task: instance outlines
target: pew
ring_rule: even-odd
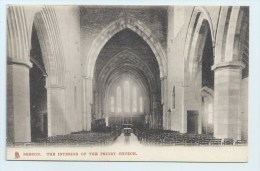
[[[213,145],[222,145],[222,139],[218,139],[212,138],[214,139],[210,139],[210,144]]]
[[[210,139],[200,139],[199,141],[199,145],[203,145],[201,146],[205,145],[203,146],[207,145],[210,145]]]
[[[49,137],[47,139],[46,143],[50,145],[67,145],[65,144],[74,145],[78,145],[97,146],[102,146],[110,144],[112,144],[120,134],[121,134],[120,129],[113,129],[109,128],[110,131],[102,132],[83,132],[85,131],[70,134],[64,135],[60,135]]]
[[[233,145],[234,142],[232,138],[225,138],[223,142],[223,145]]]
[[[235,146],[236,144],[237,146],[240,145],[247,145],[247,140],[238,140],[235,142]]]
[[[232,145],[247,145],[247,141],[245,140],[237,140],[234,144],[234,140],[231,138],[226,138],[222,140],[223,139],[216,138],[211,134],[196,134],[180,133],[177,131],[166,130],[154,129],[150,129],[142,127],[134,127],[133,130],[134,133],[137,137],[140,142],[140,143],[148,145],[161,146],[177,145],[192,146],[207,146],[211,145],[211,146]]]

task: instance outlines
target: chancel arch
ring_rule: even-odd
[[[94,94],[94,110],[96,118],[109,115],[109,109],[111,108],[108,104],[112,104],[107,102],[111,96],[117,96],[114,94],[110,95],[110,90],[116,92],[116,88],[114,86],[118,80],[124,75],[128,77],[133,82],[129,85],[130,95],[129,106],[124,97],[126,95],[124,90],[126,85],[122,84],[120,87],[122,95],[121,96],[121,112],[132,113],[133,103],[133,85],[143,94],[142,101],[143,106],[141,107],[142,111],[150,117],[157,118],[161,117],[161,112],[158,105],[154,107],[158,108],[156,114],[153,108],[153,103],[160,104],[161,97],[159,92],[161,91],[160,82],[160,69],[155,55],[149,45],[136,33],[130,29],[126,28],[114,35],[103,48],[100,53],[95,66],[94,81],[93,85],[96,88],[93,90]],[[149,123],[149,126],[158,128],[160,126],[158,119],[154,119],[153,123]],[[138,113],[140,108],[140,98],[136,97],[137,108],[135,113]]]
[[[102,50],[111,38],[115,37],[118,33],[127,31],[131,33],[135,33],[134,37],[138,36],[139,39],[148,46],[150,51],[155,58],[158,66],[155,70],[159,72],[159,78],[161,78],[161,82],[166,82],[167,75],[166,56],[164,50],[161,46],[159,41],[153,36],[151,31],[141,22],[133,19],[129,17],[124,18],[120,19],[113,22],[106,27],[93,42],[91,46],[90,50],[83,64],[83,88],[85,89],[86,95],[84,104],[84,108],[83,112],[84,118],[88,118],[91,114],[91,105],[93,102],[92,96],[93,97],[91,89],[86,87],[92,87],[94,83],[93,84],[93,79],[95,74],[94,72],[94,68],[97,62],[96,61]],[[164,96],[162,95],[160,100],[162,101],[154,104],[155,108],[162,108],[161,105],[165,106],[167,105],[164,101]],[[163,94],[166,93],[166,89],[167,84],[162,84],[161,90]],[[88,123],[85,123],[85,129],[88,130],[90,129],[91,121],[88,121]],[[163,119],[160,119],[159,124],[157,124],[157,128],[162,126]],[[158,118],[162,115],[160,109],[156,114]],[[158,102],[159,100],[157,97],[156,99]],[[167,108],[163,108],[164,111]],[[126,40],[129,38],[125,39]],[[156,94],[158,93],[153,93]]]
[[[83,69],[83,73],[88,77],[93,77],[94,69],[95,64],[98,56],[101,50],[108,41],[112,37],[116,34],[125,29],[129,29],[136,33],[137,34],[148,44],[155,56],[158,62],[160,71],[160,77],[165,77],[167,72],[166,61],[166,56],[164,51],[160,44],[160,42],[154,37],[153,36],[151,31],[140,21],[133,19],[129,17],[125,17],[127,18],[122,18],[109,24],[106,28],[102,30],[98,37],[94,40],[92,44],[89,52],[85,61]]]

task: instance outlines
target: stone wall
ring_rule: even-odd
[[[178,7],[170,7],[168,11],[169,12],[168,21],[169,21],[168,26],[168,49],[167,53],[168,57],[168,98],[169,104],[172,102],[172,96],[173,86],[175,86],[175,109],[170,105],[171,111],[169,119],[171,120],[171,124],[169,128],[173,130],[182,131],[180,132],[185,132],[186,130],[185,124],[186,120],[183,115],[184,111],[184,106],[185,100],[183,96],[183,92],[186,87],[184,84],[184,76],[183,72],[185,67],[184,60],[184,54],[183,54],[185,42],[186,35],[192,9],[192,7],[187,7],[186,9]]]

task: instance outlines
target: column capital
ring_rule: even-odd
[[[218,69],[225,68],[241,69],[241,71],[244,67],[245,69],[245,64],[241,61],[229,61],[227,62],[223,62],[216,64],[215,64],[210,68],[214,71]]]
[[[21,59],[14,58],[10,57],[7,57],[7,61],[8,65],[21,65],[26,67],[30,69],[30,67],[31,69],[33,65],[32,64],[29,60]]]

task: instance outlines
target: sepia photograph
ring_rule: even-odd
[[[106,161],[163,161],[186,162],[248,162],[248,131],[249,53],[250,6],[191,6],[169,5],[31,5],[8,4],[6,11],[6,62],[6,160]]]

